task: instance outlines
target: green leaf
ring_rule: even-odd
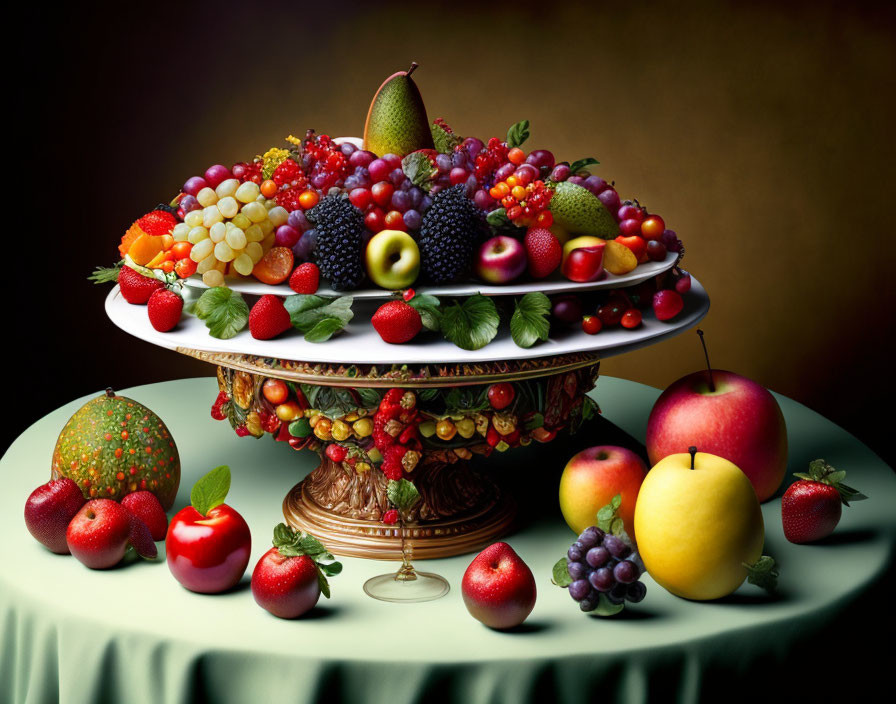
[[[420,313],[423,326],[432,331],[439,331],[441,328],[441,317],[440,302],[438,298],[430,294],[417,294],[407,302]]]
[[[241,294],[223,286],[205,290],[196,303],[194,309],[195,315],[205,322],[211,336],[220,339],[230,339],[246,327],[249,317],[249,308]]]
[[[516,225],[507,217],[505,208],[497,208],[489,213],[486,217],[487,224],[494,229],[500,231],[507,231],[518,232],[523,229]]]
[[[284,306],[290,315],[291,323],[299,332],[306,333],[310,331],[321,321],[328,318],[336,318],[346,324],[352,319],[353,313],[351,309],[353,302],[353,296],[344,296],[331,298],[314,295],[295,294],[287,297],[284,301]]]
[[[326,598],[330,599],[331,593],[328,581],[326,577],[320,568],[318,568],[318,584],[322,595]]]
[[[402,170],[406,176],[414,185],[419,187],[428,192],[432,186],[432,179],[438,174],[438,170],[432,163],[426,154],[419,152],[412,152],[403,158],[401,165]]]
[[[453,305],[443,310],[441,318],[441,330],[445,338],[464,350],[477,350],[491,342],[497,334],[500,319],[494,301],[478,293],[460,302],[455,301]]]
[[[529,348],[539,341],[548,340],[549,324],[548,317],[551,310],[551,303],[547,296],[540,292],[533,292],[525,295],[519,300],[515,302],[515,309],[510,321],[511,337],[518,346],[524,348]]]
[[[318,583],[321,593],[327,598],[331,597],[327,577],[339,574],[342,570],[342,564],[334,561],[334,557],[319,540],[309,533],[297,531],[284,523],[279,523],[274,530],[273,544],[283,557],[297,557],[306,556],[313,561],[318,573]]]
[[[524,426],[525,430],[532,430],[538,428],[544,427],[544,417],[542,413],[536,412],[532,417],[525,421]]]
[[[529,138],[530,134],[529,126],[530,127],[529,120],[523,120],[509,127],[507,134],[507,144],[509,148],[519,147]]]
[[[389,480],[387,488],[387,498],[400,512],[404,513],[411,509],[421,496],[413,483],[405,479],[399,480]]]
[[[754,564],[741,563],[748,571],[747,581],[769,592],[774,591],[777,585],[777,580],[779,573],[773,558],[769,556],[763,555]]]
[[[614,604],[610,602],[606,594],[600,592],[596,608],[589,613],[595,616],[602,617],[608,617],[613,616],[621,612],[625,607],[624,603],[618,604]]]
[[[124,263],[123,259],[112,266],[108,268],[104,267],[96,267],[93,273],[87,278],[97,284],[112,282],[117,282],[120,270]]]
[[[361,399],[361,400],[365,407],[370,408],[378,408],[381,401],[382,395],[378,389],[367,387],[358,387],[356,390]]]
[[[612,499],[610,503],[611,507],[615,510],[618,510],[621,505],[621,494],[616,494]]]
[[[594,165],[598,165],[600,162],[596,159],[592,157],[587,157],[573,162],[570,166],[570,173],[574,175],[579,171],[589,166]]]
[[[231,484],[231,474],[228,465],[222,465],[213,469],[203,476],[193,485],[190,496],[192,506],[203,516],[207,516],[210,510],[224,503]]]
[[[336,317],[328,317],[320,320],[305,334],[304,339],[309,342],[316,343],[323,342],[331,338],[333,334],[343,329],[346,323],[341,319]]]
[[[433,139],[435,150],[441,153],[451,154],[454,150],[454,148],[463,142],[462,138],[453,132],[449,132],[434,121],[430,126]]]
[[[552,569],[552,582],[556,585],[565,588],[571,584],[573,580],[569,573],[568,568],[567,558],[563,557],[555,563]]]

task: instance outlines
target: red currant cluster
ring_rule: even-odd
[[[383,398],[373,418],[374,426],[372,436],[376,447],[384,457],[380,468],[387,478],[394,480],[401,479],[405,473],[413,470],[420,458],[422,448],[418,433],[419,415],[416,406],[416,395],[411,391],[395,388],[389,390]]]
[[[350,171],[347,158],[328,135],[315,135],[313,130],[308,130],[303,145],[303,159],[307,160],[306,169],[313,186],[318,190],[325,193],[332,187],[341,186]]]
[[[485,150],[476,156],[474,162],[474,174],[478,182],[481,184],[485,183],[496,169],[508,161],[507,157],[509,150],[508,146],[498,138],[494,137],[489,140]]]
[[[498,183],[490,189],[489,195],[499,201],[504,208],[508,218],[517,225],[527,227],[533,225],[540,227],[550,227],[553,222],[553,216],[547,208],[553,195],[553,190],[546,187],[542,180],[533,180],[530,171],[523,170],[510,176],[504,181]]]

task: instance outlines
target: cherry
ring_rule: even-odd
[[[597,316],[587,315],[582,318],[582,328],[584,332],[590,335],[597,334],[602,328],[601,320]]]
[[[637,308],[629,308],[623,315],[621,319],[621,324],[624,328],[631,329],[639,326],[642,321],[642,314]]]
[[[626,309],[621,302],[612,302],[612,301],[598,308],[597,312],[597,316],[603,324],[608,327],[614,326],[619,324]]]
[[[657,239],[650,239],[647,243],[646,252],[649,259],[653,261],[663,261],[668,253],[665,245]]]
[[[384,229],[385,229],[385,215],[383,210],[379,207],[375,207],[366,213],[364,219],[365,227],[372,232],[376,233]]]
[[[496,410],[502,410],[508,407],[513,401],[515,397],[515,392],[514,387],[509,383],[503,382],[490,385],[487,395],[490,405]]]
[[[641,233],[644,238],[650,240],[658,240],[662,235],[666,228],[663,219],[657,215],[649,215],[641,224]]]

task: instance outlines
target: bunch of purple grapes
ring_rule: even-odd
[[[627,601],[634,603],[640,602],[646,594],[646,585],[639,580],[644,571],[644,567],[637,553],[620,537],[606,532],[595,526],[584,530],[568,550],[567,557],[567,568],[572,581],[568,587],[570,595],[579,604],[582,611],[589,612],[597,608],[602,593],[612,605],[620,605]]]
[[[435,195],[439,190],[464,183],[467,196],[471,198],[479,185],[474,174],[474,159],[484,147],[483,142],[477,138],[467,138],[450,154],[437,154],[435,158],[435,164],[437,171],[430,194]]]

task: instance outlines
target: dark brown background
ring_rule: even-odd
[[[23,122],[9,137],[7,176],[25,182],[6,195],[5,284],[21,373],[10,372],[3,386],[5,403],[16,410],[3,428],[9,439],[56,406],[84,393],[212,372],[211,367],[128,337],[109,322],[101,307],[108,289],[85,281],[94,265],[114,262],[117,239],[134,218],[174,194],[184,179],[212,163],[243,160],[310,126],[332,135],[360,134],[371,95],[385,76],[416,61],[422,65],[415,75],[432,117],[445,117],[461,134],[503,135],[508,125],[525,117],[533,123],[529,148],[550,147],[559,159],[600,158],[599,173],[664,217],[687,243],[686,265],[709,290],[713,306],[704,324],[714,365],[744,374],[819,411],[846,427],[891,461],[894,295],[893,125],[896,49],[894,13],[871,4],[746,2],[693,4],[603,3],[584,11],[572,3],[540,3],[496,12],[454,4],[327,3],[325,7],[269,1],[259,10],[246,3],[198,3],[192,8],[158,5],[26,16],[10,25],[22,29],[6,74],[10,108]],[[663,387],[703,362],[693,333],[605,363],[603,372]]]

